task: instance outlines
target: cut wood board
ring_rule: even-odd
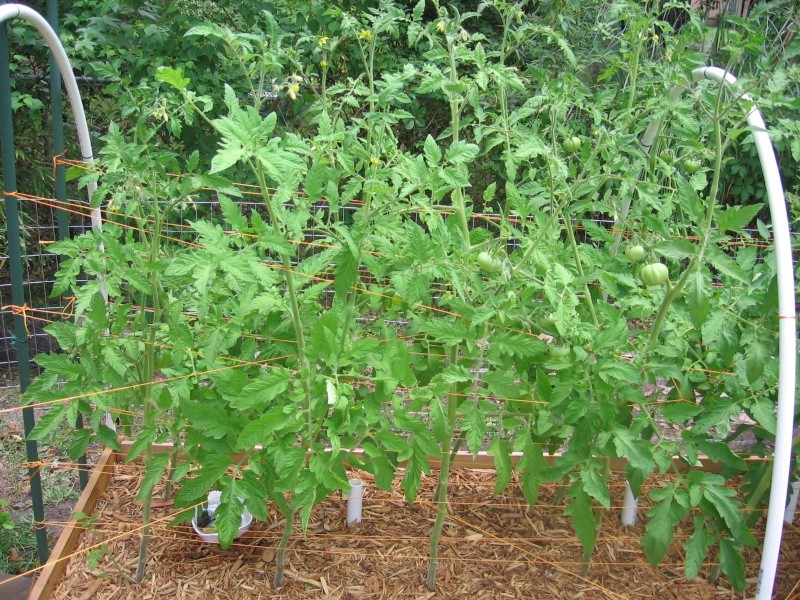
[[[494,470],[494,458],[484,451],[474,455],[467,451],[459,451],[450,465],[454,468],[466,468],[482,470]],[[705,472],[719,473],[725,466],[716,462],[704,455],[700,455],[694,468]],[[626,459],[616,458],[609,458],[611,472],[622,472],[627,464]],[[173,443],[161,443],[152,445],[153,453],[168,453],[173,451]],[[127,456],[133,444],[131,440],[122,440],[121,456]],[[746,455],[741,457],[748,462],[764,462],[769,460],[768,458]],[[677,468],[684,472],[687,468],[685,461],[676,456],[673,461]],[[545,454],[544,459],[551,465],[560,457],[560,453],[554,454]],[[431,458],[429,461],[431,468],[438,469],[441,465],[441,459]],[[511,458],[512,465],[516,466],[523,454],[519,453],[512,453]],[[364,455],[363,450],[356,450],[351,453],[360,458]],[[403,467],[405,463],[400,463],[399,467]],[[239,459],[243,455],[237,455]],[[141,460],[141,456],[137,460]]]
[[[117,456],[111,448],[106,448],[98,461],[86,486],[74,508],[73,518],[67,526],[63,529],[47,563],[43,566],[35,584],[29,593],[29,600],[47,600],[51,596],[56,584],[62,576],[66,568],[71,555],[77,547],[84,529],[74,517],[77,514],[92,515],[98,501],[104,493],[113,474]]]

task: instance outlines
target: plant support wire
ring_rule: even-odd
[[[22,267],[18,202],[16,195],[16,176],[12,109],[10,100],[11,94],[7,21],[20,18],[31,24],[41,35],[47,44],[64,82],[75,119],[82,158],[84,162],[94,162],[88,127],[79,91],[70,62],[62,45],[55,32],[45,18],[29,7],[17,4],[2,4],[0,8],[0,105],[0,136],[2,140],[2,152],[5,200],[7,208],[7,227],[13,303],[19,305],[24,305],[24,287],[22,279]],[[46,530],[43,525],[44,511],[40,476],[37,469],[30,473],[38,558],[43,565],[49,555]],[[27,332],[23,315],[15,315],[15,333],[19,364],[20,389],[23,393],[30,383],[30,374]],[[36,424],[32,407],[22,409],[26,437]],[[29,463],[38,461],[38,449],[35,441],[26,441],[26,451]],[[101,225],[100,209],[93,209],[91,215],[93,228],[99,229]],[[88,186],[89,202],[97,186],[93,183]]]

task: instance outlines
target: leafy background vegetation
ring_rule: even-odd
[[[270,499],[286,517],[285,542],[318,502],[346,485],[345,463],[361,466],[387,487],[404,460],[403,490],[412,501],[432,457],[443,459],[437,499],[446,499],[450,455],[461,447],[495,456],[498,494],[516,476],[533,505],[543,482],[564,481],[572,521],[590,562],[597,524],[610,504],[607,457],[625,457],[633,491],[655,472],[671,475],[652,496],[643,548],[655,564],[665,555],[676,525],[691,517],[693,534],[686,546],[686,575],[693,578],[710,552],[737,589],[745,585],[740,549],[754,543],[746,510],[764,503],[769,464],[749,465],[730,450],[729,443],[749,430],[755,453],[769,453],[775,428],[777,330],[773,250],[758,243],[772,237],[755,156],[735,93],[708,84],[673,101],[666,93],[698,66],[716,64],[732,70],[761,107],[772,130],[791,207],[796,208],[798,189],[797,13],[792,2],[755,3],[746,17],[723,14],[716,27],[684,3],[593,2],[377,3],[173,2],[65,2],[65,41],[79,71],[92,80],[89,96],[104,173],[95,199],[117,214],[115,225],[51,247],[64,258],[52,293],[75,292],[78,324],[58,323],[48,328],[64,352],[36,358],[44,371],[26,397],[57,402],[37,426],[36,438],[84,413],[90,428],[76,433],[75,454],[96,440],[116,446],[116,435],[102,420],[107,409],[138,415],[119,422],[148,466],[140,495],[147,522],[152,489],[165,473],[177,487],[176,505],[191,508],[213,486],[224,490],[217,525],[224,545],[232,541],[244,504],[258,519]],[[19,66],[17,102],[25,114],[45,114],[36,52]],[[673,454],[691,466],[701,452],[724,464],[722,475],[672,470]],[[637,276],[642,260],[624,249],[638,245],[668,279]],[[446,509],[442,501],[432,535],[429,586],[434,584],[437,541]],[[638,143],[649,122],[664,120],[652,153]],[[183,442],[186,457],[153,454],[151,442]],[[34,159],[20,186],[46,186],[48,178]],[[664,403],[649,402],[643,387],[657,382],[670,388]],[[663,437],[659,421],[684,428],[680,441]],[[194,211],[188,231],[169,229],[186,210]],[[100,391],[133,383],[141,387],[111,395]],[[732,429],[743,412],[757,425]],[[542,452],[564,451],[550,468]],[[145,573],[147,534],[136,578]],[[739,496],[731,481],[735,476],[747,483]],[[520,465],[512,470],[510,452],[522,453]],[[75,182],[98,177],[74,170]],[[281,584],[281,552],[274,583]]]

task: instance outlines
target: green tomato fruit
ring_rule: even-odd
[[[154,369],[159,370],[171,366],[172,362],[172,354],[165,350],[159,349],[154,352]]]
[[[687,174],[694,174],[700,169],[701,165],[700,161],[693,159],[687,159],[683,161],[683,168]]]
[[[628,259],[634,262],[637,262],[643,260],[646,254],[644,247],[641,245],[632,245],[627,247],[625,253]]]
[[[565,138],[562,142],[562,146],[565,151],[569,153],[573,153],[577,152],[580,148],[582,143],[580,138],[577,136],[570,136],[572,137]]]
[[[496,273],[501,268],[501,262],[493,257],[488,252],[484,251],[479,253],[477,260],[478,265],[481,270],[486,273]]]
[[[648,286],[652,286],[664,284],[668,280],[669,274],[667,266],[662,263],[652,263],[642,267],[639,273],[639,277],[644,284]]]
[[[539,326],[544,330],[549,330],[547,331],[553,330],[555,324],[555,320],[552,314],[548,314],[544,316],[539,320]]]
[[[551,358],[556,359],[561,359],[565,358],[569,356],[571,350],[569,346],[560,345],[554,344],[549,345],[549,354]]]

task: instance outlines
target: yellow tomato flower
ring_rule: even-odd
[[[374,166],[378,166],[380,163],[379,159],[377,157],[373,156],[371,156],[370,159],[370,165]]]
[[[326,36],[323,36],[319,38],[318,43],[319,46],[324,46],[328,43],[330,38]]]
[[[321,68],[325,68],[329,65],[328,64],[327,60],[323,59],[319,62]]]
[[[369,30],[367,30],[366,29],[361,31],[359,35],[359,39],[364,40],[370,40],[372,37],[372,32]]]

